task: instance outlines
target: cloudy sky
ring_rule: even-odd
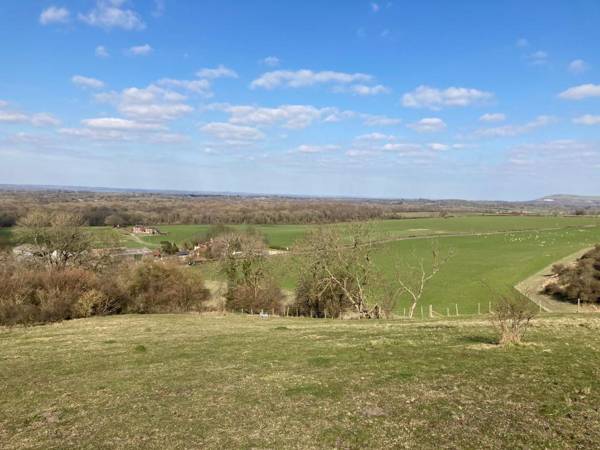
[[[488,199],[528,199],[555,193],[600,194],[600,2],[593,0],[418,1],[306,0],[299,1],[231,0],[176,1],[172,0],[0,1],[0,183],[71,185],[287,194]]]

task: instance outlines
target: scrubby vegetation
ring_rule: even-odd
[[[227,308],[233,311],[259,312],[264,311],[281,313],[283,309],[282,302],[284,298],[283,292],[275,280],[267,263],[267,248],[263,239],[259,234],[251,233],[237,233],[221,234],[214,238],[211,250],[219,259],[220,271],[225,276],[227,283],[227,290],[225,295]]]
[[[143,313],[176,312],[200,310],[211,294],[204,288],[201,274],[161,262],[128,262],[113,258],[109,254],[93,250],[91,234],[81,227],[81,217],[66,213],[55,213],[49,216],[38,213],[32,213],[20,220],[19,239],[24,245],[15,254],[7,253],[0,256],[0,325],[31,324],[54,322],[69,319],[126,312]]]
[[[556,278],[556,280],[546,285],[544,292],[558,299],[574,303],[580,301],[584,303],[595,304],[600,304],[600,245],[596,245],[595,248],[585,254],[572,265],[555,265],[552,270]]]
[[[499,336],[498,343],[504,346],[521,343],[526,332],[536,314],[535,305],[511,289],[510,291],[496,295],[494,306],[491,317],[491,322],[498,332]]]

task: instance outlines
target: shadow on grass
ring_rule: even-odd
[[[497,344],[498,342],[497,338],[492,336],[472,335],[468,335],[470,336],[465,336],[461,337],[461,341],[463,341],[467,343],[480,344]]]

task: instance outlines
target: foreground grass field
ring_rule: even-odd
[[[300,319],[259,319],[237,316],[158,315],[102,317],[31,328],[0,331],[0,439],[2,449],[42,448],[481,448],[597,448],[600,441],[600,317],[553,317],[538,320],[522,346],[503,350],[494,345],[494,334],[486,321],[430,321],[410,323],[399,321],[339,321]]]

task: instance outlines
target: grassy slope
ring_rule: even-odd
[[[531,345],[505,350],[490,347],[494,334],[485,322],[436,321],[407,324],[401,322],[369,321],[348,322],[302,319],[271,319],[266,321],[245,317],[208,318],[191,315],[159,315],[107,317],[66,322],[54,325],[0,332],[0,440],[4,449],[44,448],[438,448],[594,448],[600,441],[600,322],[599,318],[544,319],[527,336]]]

